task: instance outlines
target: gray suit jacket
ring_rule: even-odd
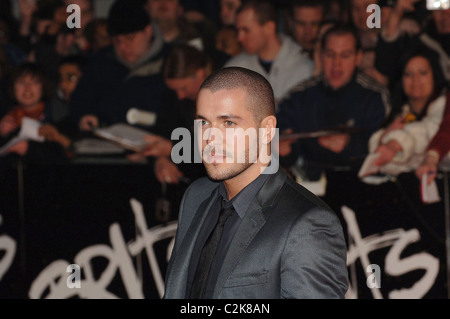
[[[276,174],[271,175],[258,193],[247,212],[231,244],[218,277],[213,298],[239,299],[316,298],[343,298],[348,288],[348,276],[346,264],[347,249],[341,224],[336,214],[322,201],[303,187],[289,179],[280,169]],[[183,198],[179,215],[179,222],[174,246],[167,270],[164,299],[181,299],[185,298],[189,262],[200,229],[205,217],[218,195],[218,185],[205,177],[194,182],[187,190]]]

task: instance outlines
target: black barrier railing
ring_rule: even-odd
[[[176,228],[176,209],[187,186],[168,186],[167,196],[172,208],[168,224],[162,223],[155,214],[155,205],[162,191],[161,184],[154,178],[151,165],[129,165],[123,162],[114,164],[109,158],[106,162],[96,161],[69,163],[65,165],[39,166],[22,163],[8,168],[1,176],[2,197],[0,201],[1,216],[0,236],[7,236],[17,242],[17,252],[12,263],[0,279],[0,298],[41,298],[50,295],[58,298],[94,296],[97,288],[103,298],[111,297],[130,298],[138,296],[155,299],[161,298],[165,272],[170,250],[171,240]],[[415,298],[448,298],[449,266],[448,226],[449,220],[448,171],[442,171],[437,181],[443,201],[428,206],[420,202],[419,183],[413,173],[400,176],[396,182],[387,182],[380,185],[368,185],[346,171],[335,172],[327,176],[327,193],[322,197],[337,213],[341,220],[349,245],[349,271],[353,285],[348,298],[393,298],[397,296],[411,296]],[[53,267],[80,263],[82,290],[68,290],[65,281],[71,273]],[[379,265],[381,273],[379,287],[366,285],[370,274],[364,266]],[[130,204],[132,198],[143,205],[140,223]],[[158,242],[154,230],[165,235],[167,225],[172,235]],[[151,237],[152,250],[148,253],[144,238]],[[3,260],[0,254],[0,275]],[[45,292],[44,287],[55,290]],[[94,288],[87,293],[89,285]],[[347,208],[345,217],[342,208]]]

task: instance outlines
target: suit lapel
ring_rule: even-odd
[[[219,274],[213,297],[214,298],[218,297],[225,282],[234,269],[235,266],[242,256],[244,252],[255,236],[264,225],[265,223],[265,219],[262,213],[262,210],[260,206],[253,203],[247,212],[234,238],[231,243],[223,264],[228,266],[222,268],[221,272]]]
[[[194,216],[186,233],[185,234],[184,238],[180,239],[182,242],[178,249],[178,253],[174,257],[172,268],[169,278],[167,280],[169,285],[171,285],[171,291],[177,292],[177,296],[174,298],[185,298],[186,285],[190,259],[200,230],[205,220],[207,214],[210,210],[218,195],[218,188],[212,192],[211,196],[202,203]]]
[[[269,213],[274,201],[286,178],[286,175],[279,170],[278,172],[270,176],[269,177],[253,201],[245,215],[231,243],[227,254],[223,263],[227,267],[223,267],[218,277],[217,283],[214,291],[213,298],[218,298],[227,279],[234,270],[235,266],[242,257],[245,251],[261,228],[266,224],[266,214]]]

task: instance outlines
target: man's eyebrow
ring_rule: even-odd
[[[242,117],[236,115],[228,114],[223,114],[225,115],[221,115],[217,116],[217,119],[223,119],[221,120],[228,119],[242,119]],[[205,117],[199,114],[196,114],[195,119],[200,120],[208,120]]]
[[[332,48],[324,48],[323,52],[331,52],[335,54],[340,54],[355,53],[358,51],[354,49],[346,49],[339,52],[336,51]]]
[[[223,114],[225,115],[221,115],[216,118],[220,119],[242,119],[242,117],[236,115],[230,114]]]

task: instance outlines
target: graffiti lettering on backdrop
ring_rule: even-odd
[[[142,282],[133,264],[133,259],[145,250],[148,258],[151,272],[159,294],[162,298],[164,290],[164,283],[153,245],[157,242],[166,239],[172,238],[167,250],[167,260],[172,250],[177,223],[173,222],[148,229],[141,203],[132,198],[130,202],[136,221],[137,233],[136,238],[127,244],[124,239],[120,227],[117,223],[111,225],[109,231],[111,246],[100,244],[84,248],[74,258],[74,263],[80,267],[84,274],[76,288],[67,284],[71,274],[67,272],[67,267],[71,265],[65,260],[56,260],[45,268],[35,279],[32,283],[29,292],[29,297],[33,299],[42,298],[54,298],[59,299],[75,297],[88,298],[114,299],[119,297],[107,290],[118,270],[128,297],[134,299],[144,299],[144,294],[142,288]],[[108,260],[108,265],[99,278],[95,278],[92,267],[91,261],[99,256]]]
[[[342,212],[348,228],[349,240],[350,243],[347,258],[347,265],[352,267],[359,257],[364,270],[370,268],[371,264],[369,254],[374,251],[382,248],[392,246],[387,254],[385,258],[385,266],[383,270],[384,274],[392,276],[400,276],[418,269],[425,270],[425,274],[416,282],[408,288],[399,289],[390,291],[388,297],[391,299],[420,299],[430,290],[435,283],[439,270],[439,259],[427,253],[423,252],[404,258],[400,258],[401,254],[407,247],[407,246],[420,240],[420,232],[416,229],[405,230],[403,229],[395,229],[363,238],[362,237],[354,212],[349,207],[343,206]],[[347,294],[347,298],[357,298],[358,292],[352,287],[357,287],[355,276],[351,276],[351,286]],[[372,294],[375,299],[382,299],[383,297],[380,291],[381,283],[369,287]],[[372,272],[366,272],[368,281],[369,281]]]
[[[16,251],[16,241],[9,236],[7,235],[1,235],[0,238],[0,252],[4,252],[2,258],[0,258],[0,281],[10,268],[14,258]],[[0,215],[0,227],[2,223],[2,215]],[[2,255],[1,253],[0,256]]]
[[[153,245],[163,239],[171,239],[165,253],[168,261],[173,246],[177,223],[173,222],[148,229],[141,204],[133,198],[130,202],[136,221],[137,234],[136,238],[126,243],[120,228],[116,222],[109,227],[110,246],[102,244],[95,245],[84,248],[74,257],[74,263],[70,263],[65,260],[56,260],[42,270],[32,283],[29,292],[29,298],[71,298],[77,296],[81,298],[120,298],[108,290],[108,286],[112,283],[114,276],[119,272],[128,297],[135,299],[145,298],[139,273],[133,264],[134,258],[138,258],[144,250],[149,262],[149,266],[159,295],[162,297],[164,290],[164,283]],[[360,259],[366,278],[366,285],[375,299],[382,299],[381,289],[384,285],[379,275],[380,269],[369,257],[372,252],[390,247],[384,258],[384,265],[380,271],[386,276],[399,277],[417,270],[423,270],[423,275],[412,283],[406,283],[404,288],[393,287],[387,294],[387,298],[418,299],[423,298],[436,282],[439,270],[439,259],[426,252],[419,252],[407,257],[401,257],[403,252],[412,244],[420,241],[420,232],[416,229],[407,230],[400,228],[384,231],[378,234],[373,234],[363,238],[354,211],[344,205],[342,212],[348,229],[349,245],[347,257],[347,266],[353,268]],[[16,243],[8,236],[2,235],[0,239],[0,251],[6,252],[0,260],[0,280],[10,267],[16,251]],[[345,298],[358,298],[358,279],[355,273],[350,270],[350,288]],[[92,262],[96,258],[103,258],[108,261],[108,265],[99,276],[95,279]],[[84,275],[81,279],[69,270],[75,265],[79,266]],[[78,277],[76,283],[72,282],[73,277]]]

